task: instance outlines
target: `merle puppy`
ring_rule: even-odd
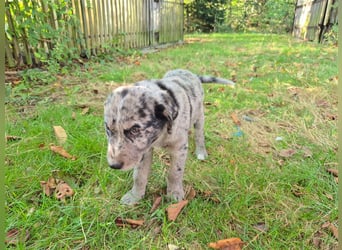
[[[209,76],[198,76],[186,70],[178,69],[166,73],[162,79],[141,81],[132,86],[123,86],[116,89],[109,95],[104,105],[104,120],[108,143],[107,158],[109,166],[114,169],[127,170],[134,168],[134,184],[132,189],[122,197],[121,204],[131,205],[137,203],[144,195],[152,161],[152,152],[154,147],[163,147],[171,154],[171,166],[168,173],[167,186],[167,195],[178,201],[184,199],[183,176],[188,149],[188,138],[189,130],[194,126],[195,132],[196,155],[199,160],[204,160],[207,156],[204,139],[204,131],[203,92],[202,83],[219,83],[234,86],[234,82],[225,79]]]

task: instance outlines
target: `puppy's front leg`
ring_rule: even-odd
[[[132,189],[124,195],[121,199],[121,204],[128,205],[133,205],[137,203],[138,201],[142,199],[145,194],[146,188],[147,183],[150,172],[152,160],[152,149],[145,153],[142,160],[139,165],[134,168],[133,177],[134,183]]]
[[[182,200],[184,197],[183,181],[183,177],[187,155],[188,147],[187,143],[186,143],[182,145],[182,146],[178,148],[178,147],[171,151],[171,166],[169,170],[168,176],[167,191],[167,195],[172,198],[178,201]]]

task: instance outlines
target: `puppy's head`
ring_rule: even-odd
[[[114,90],[108,97],[104,105],[104,123],[108,141],[107,158],[109,166],[114,169],[128,170],[131,169],[141,161],[145,153],[150,150],[153,145],[158,139],[163,132],[167,130],[174,116],[171,109],[167,98],[163,97],[163,94],[154,92],[145,87],[139,86],[130,86],[128,87],[120,87]]]

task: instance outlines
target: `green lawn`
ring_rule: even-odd
[[[6,230],[16,229],[23,233],[8,246],[19,249],[167,249],[169,243],[185,249],[208,249],[207,244],[224,238],[239,237],[245,242],[245,249],[337,249],[337,241],[327,223],[337,226],[337,182],[327,169],[337,168],[337,48],[300,41],[287,36],[255,34],[212,34],[188,36],[184,44],[147,54],[136,52],[124,57],[90,61],[56,78],[54,82],[47,84],[38,77],[14,86],[6,84],[6,136],[19,136],[20,140],[8,141],[6,147]],[[138,206],[128,207],[119,204],[120,197],[132,186],[132,172],[121,172],[110,169],[106,162],[106,140],[103,124],[103,101],[113,87],[148,78],[160,78],[167,71],[175,68],[184,68],[199,74],[208,74],[236,80],[238,86],[234,89],[218,85],[205,85],[206,142],[209,157],[205,162],[198,161],[194,155],[194,146],[191,140],[184,180],[186,186],[195,190],[197,195],[184,209],[175,222],[168,222],[165,210],[170,203],[165,197],[156,212],[150,212],[154,198],[164,191],[168,158],[162,150],[157,150],[146,196]],[[64,203],[43,194],[39,181],[46,181],[51,175],[64,180],[75,190],[75,195]],[[57,144],[53,129],[53,125],[60,125],[67,131],[68,139],[63,146],[76,160],[65,159],[50,151],[49,144]],[[144,220],[144,225],[134,229],[118,227],[115,222],[117,217]],[[230,117],[234,111],[240,120],[243,136],[236,136],[238,129]]]

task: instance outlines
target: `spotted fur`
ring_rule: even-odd
[[[178,201],[184,199],[184,193],[182,181],[188,148],[188,132],[193,126],[195,130],[196,154],[198,159],[203,160],[207,157],[207,152],[205,147],[203,127],[204,123],[202,83],[209,82],[234,85],[234,81],[208,76],[198,76],[186,70],[177,69],[166,73],[162,79],[141,81],[132,86],[123,86],[116,89],[109,95],[104,105],[104,121],[108,141],[107,158],[109,166],[114,169],[128,170],[134,168],[133,178],[134,182],[133,188],[121,198],[121,203],[129,205],[137,203],[144,195],[152,161],[152,152],[154,147],[162,147],[168,150],[171,156],[171,165],[168,173],[167,188],[167,194]]]

